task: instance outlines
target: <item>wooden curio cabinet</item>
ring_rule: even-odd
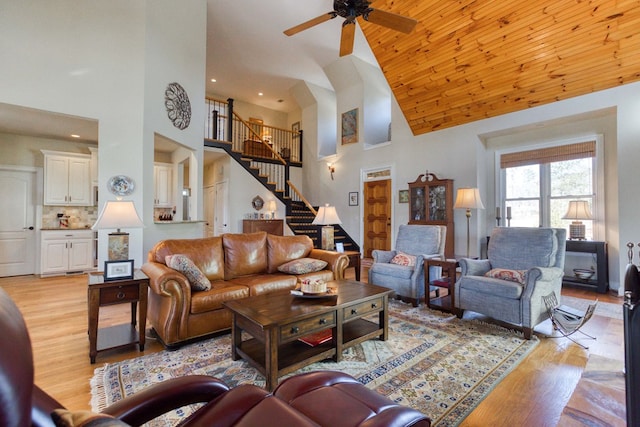
[[[409,183],[409,224],[445,225],[447,228],[445,250],[445,254],[447,258],[453,258],[455,253],[455,244],[453,214],[453,180],[449,179],[440,179],[432,173],[420,174],[415,182]]]

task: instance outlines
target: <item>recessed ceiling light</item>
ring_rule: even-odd
[[[261,92],[258,93],[259,96],[263,96],[263,93]]]
[[[212,82],[214,83],[218,81],[214,78],[212,78],[211,81]]]
[[[74,138],[80,138],[80,135],[75,134],[71,134],[71,137]]]

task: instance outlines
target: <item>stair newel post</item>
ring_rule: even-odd
[[[299,152],[299,157],[298,161],[302,163],[303,161],[303,131],[301,128],[299,131],[298,145],[299,144],[298,148]]]
[[[227,119],[227,135],[226,140],[229,142],[233,142],[233,105],[234,101],[231,97],[227,99],[228,104]]]
[[[213,138],[211,139],[218,139],[219,135],[218,134],[218,111],[213,109],[212,114],[212,134]]]

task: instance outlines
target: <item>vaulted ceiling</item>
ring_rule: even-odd
[[[360,20],[360,25],[414,134],[420,134],[545,104],[640,80],[640,1],[622,0],[512,0],[506,1],[444,0],[378,0],[371,3],[373,7],[412,17],[419,21],[414,33],[406,35]]]

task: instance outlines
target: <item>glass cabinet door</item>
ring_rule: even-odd
[[[437,185],[428,187],[429,195],[429,221],[446,221],[447,217],[446,194],[446,187],[443,185]]]
[[[410,201],[411,205],[410,208],[411,216],[410,221],[423,221],[427,220],[426,212],[426,198],[425,191],[424,187],[415,187],[410,189]]]

